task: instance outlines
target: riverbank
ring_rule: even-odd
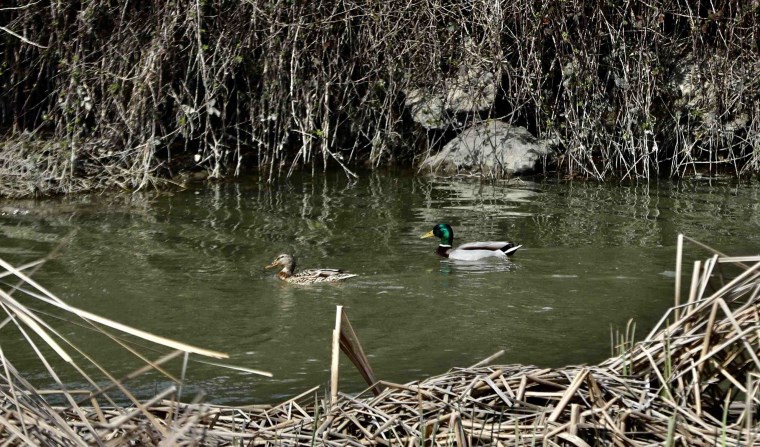
[[[760,173],[760,113],[756,107],[760,85],[760,58],[756,40],[760,30],[760,7],[756,1],[690,5],[669,0],[620,4],[591,0],[556,4],[526,0],[503,2],[341,2],[245,2],[232,5],[216,0],[116,7],[106,0],[85,3],[21,4],[0,9],[0,177],[0,195],[46,195],[107,188],[133,190],[162,185],[188,170],[216,179],[237,177],[244,168],[259,167],[269,182],[299,169],[317,171],[329,166],[340,168],[350,177],[357,168],[395,165],[415,168],[459,137],[475,142],[490,129],[508,126],[519,139],[539,141],[541,164],[529,168],[563,177],[636,180],[726,171],[737,177]],[[465,159],[456,169],[478,170],[491,178],[514,175],[508,154],[497,161]],[[4,187],[23,173],[30,174],[25,183]]]
[[[685,249],[713,255],[695,266],[688,289],[679,279],[690,277],[683,263],[680,240],[676,263],[675,303],[645,339],[634,343],[635,324],[612,338],[616,355],[598,364],[543,369],[523,365],[493,364],[496,357],[417,382],[398,384],[381,381],[363,393],[350,395],[316,387],[277,405],[221,406],[182,402],[182,373],[178,374],[162,370],[169,360],[189,355],[220,358],[224,354],[167,340],[116,323],[64,304],[22,272],[33,272],[38,263],[15,268],[3,262],[3,269],[23,281],[21,289],[3,292],[0,300],[17,325],[47,341],[46,355],[63,358],[69,365],[77,366],[66,353],[66,340],[43,320],[48,317],[20,304],[22,296],[46,302],[79,322],[123,333],[113,340],[123,343],[126,334],[173,350],[126,377],[73,390],[62,385],[49,390],[36,389],[3,357],[0,390],[5,397],[2,416],[3,438],[16,443],[78,445],[177,444],[200,445],[440,445],[652,445],[752,445],[760,435],[757,411],[760,400],[760,335],[758,331],[760,256],[730,257],[686,237]],[[138,400],[129,393],[129,380],[145,373],[157,373],[174,381],[150,399]],[[114,405],[113,393],[128,397],[133,405]],[[333,377],[339,373],[333,362]]]

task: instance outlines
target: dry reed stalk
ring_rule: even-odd
[[[28,382],[14,369],[8,356],[0,349],[0,360],[3,366],[1,392],[4,397],[0,425],[6,435],[0,435],[9,444],[19,443],[54,445],[81,445],[113,443],[113,438],[133,433],[136,439],[150,438],[156,440],[166,439],[169,434],[166,421],[155,418],[154,409],[159,400],[176,394],[176,388],[171,386],[153,398],[143,402],[131,394],[125,383],[130,379],[150,371],[158,372],[179,385],[178,380],[160,366],[181,353],[221,357],[226,354],[199,348],[144,332],[69,306],[21,271],[0,259],[0,266],[4,268],[3,276],[13,276],[20,281],[8,292],[0,288],[0,307],[8,314],[3,326],[6,331],[10,329],[9,321],[22,333],[58,388],[49,390],[38,390]],[[116,378],[44,320],[49,314],[27,306],[23,301],[30,300],[36,304],[42,303],[64,313],[63,322],[70,318],[83,320],[87,325],[124,347],[146,365],[121,379]],[[57,358],[74,369],[93,389],[84,391],[85,397],[75,399],[74,395],[83,392],[68,390],[55,371],[61,364],[56,358],[48,359],[30,336],[30,331],[34,334],[57,354]],[[97,326],[104,325],[143,340],[178,349],[153,362],[119,339]],[[197,430],[196,414],[198,410],[194,409],[173,422]],[[115,405],[118,400],[109,394],[111,389],[117,389],[133,403],[133,409],[129,410]],[[65,407],[54,407],[46,401],[51,395],[55,401],[57,394],[69,404]],[[84,369],[95,369],[103,375],[99,380],[92,379]],[[108,382],[104,387],[95,383],[104,380]],[[26,264],[25,269],[38,263]],[[91,366],[80,365],[81,360]]]
[[[340,343],[340,348],[354,365],[367,383],[374,394],[377,395],[382,391],[375,385],[378,381],[370,365],[369,360],[365,354],[357,336],[345,312],[341,310],[340,315],[341,320]]]
[[[332,346],[330,390],[330,400],[331,406],[336,402],[338,391],[339,369],[340,341],[342,314],[342,306],[338,305],[336,309],[336,314],[335,327],[332,336]]]

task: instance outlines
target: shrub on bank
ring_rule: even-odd
[[[737,175],[757,172],[760,167],[760,50],[760,5],[758,1],[681,2],[674,0],[623,3],[598,1],[550,2],[524,0],[493,2],[313,2],[221,1],[125,2],[97,0],[88,2],[13,2],[0,9],[0,128],[11,147],[21,140],[58,148],[60,163],[78,165],[81,169],[55,168],[56,178],[37,192],[65,192],[84,177],[95,188],[115,183],[104,178],[118,173],[122,187],[138,188],[190,166],[207,171],[212,178],[238,174],[247,166],[261,167],[270,180],[295,168],[340,165],[348,172],[356,165],[415,164],[475,122],[494,119],[525,127],[536,137],[557,142],[552,167],[562,174],[595,178],[646,178],[727,169]],[[28,151],[9,151],[6,143],[0,169],[5,174],[20,164],[36,163],[34,158],[7,160]]]

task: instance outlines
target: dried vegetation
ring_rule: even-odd
[[[588,1],[512,1],[436,2],[427,0],[370,2],[177,0],[168,2],[32,2],[13,0],[0,9],[0,127],[5,135],[0,166],[3,195],[44,194],[116,186],[133,189],[155,184],[189,166],[207,171],[212,178],[236,175],[246,166],[263,166],[262,175],[269,180],[304,167],[315,171],[329,164],[341,166],[349,176],[358,164],[377,166],[397,161],[414,162],[475,120],[498,119],[525,126],[537,137],[553,139],[558,145],[557,172],[594,178],[648,178],[727,169],[737,175],[757,172],[760,167],[760,4],[755,0],[616,2]],[[453,117],[447,129],[427,130],[413,122],[403,98],[445,88],[457,74],[474,69],[496,80],[496,100],[488,110]]]
[[[680,298],[680,280],[676,280],[676,303],[644,340],[633,342],[633,324],[614,338],[615,356],[597,365],[548,369],[519,365],[491,365],[496,355],[468,368],[455,368],[442,375],[402,385],[375,379],[354,333],[339,307],[333,342],[332,380],[329,394],[317,387],[275,406],[223,407],[196,402],[181,403],[182,382],[190,355],[223,358],[223,354],[189,346],[130,328],[64,304],[21,271],[36,267],[40,261],[16,268],[2,261],[3,277],[19,279],[18,285],[6,282],[0,293],[0,304],[7,315],[2,332],[18,329],[45,365],[54,387],[44,390],[35,388],[2,352],[0,437],[8,445],[196,445],[347,446],[388,445],[421,446],[528,445],[571,446],[607,445],[622,446],[748,446],[760,443],[760,298],[760,256],[732,258],[687,238],[715,255],[695,264],[688,298]],[[66,320],[95,329],[102,335],[132,351],[145,365],[117,380],[46,322],[51,315],[38,309],[43,302],[60,310]],[[338,344],[372,385],[366,391],[354,396],[338,392]],[[128,382],[151,370],[174,382],[145,401],[130,394]],[[40,346],[79,372],[87,385],[74,391],[59,380],[50,358],[43,355]],[[129,335],[173,350],[151,362],[122,338]],[[163,365],[182,354],[185,358],[179,375]],[[679,238],[677,277],[681,274],[681,242]],[[117,405],[116,394],[131,401],[131,405]]]

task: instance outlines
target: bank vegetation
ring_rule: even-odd
[[[755,175],[760,169],[760,3],[756,0],[613,2],[599,0],[535,1],[342,1],[184,0],[137,2],[106,0],[60,2],[12,0],[0,6],[0,194],[8,196],[40,195],[117,187],[130,190],[181,181],[180,170],[202,171],[211,178],[234,177],[253,167],[269,182],[299,169],[315,171],[334,165],[352,176],[359,167],[413,166],[471,124],[485,120],[499,120],[527,128],[534,136],[554,142],[553,154],[545,159],[545,171],[571,177],[635,179],[726,172],[736,176]],[[476,80],[492,80],[488,104],[465,111],[444,103],[437,112],[443,125],[427,126],[415,119],[408,100],[449,90],[465,74]]]

